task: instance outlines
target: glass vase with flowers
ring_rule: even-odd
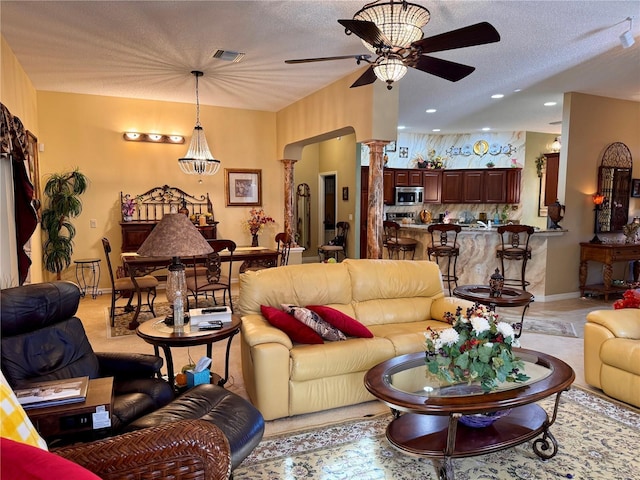
[[[252,237],[252,246],[258,246],[258,236],[262,231],[267,224],[272,223],[276,223],[274,219],[266,214],[263,209],[252,208],[249,213],[250,216],[249,219],[243,222],[244,227],[251,233]]]

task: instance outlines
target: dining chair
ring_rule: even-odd
[[[115,278],[113,272],[110,256],[111,250],[110,242],[105,236],[102,240],[111,283],[111,297],[110,320],[111,327],[114,327],[115,317],[115,304],[117,299],[122,298],[124,294],[128,294],[128,301],[125,307],[125,312],[131,311],[135,308],[131,304],[136,292],[136,288],[131,277]],[[156,296],[156,288],[159,282],[155,276],[148,275],[134,277],[141,292],[146,292],[146,303],[151,313],[155,316],[153,306]]]
[[[336,237],[327,244],[321,245],[318,249],[318,255],[321,263],[325,260],[327,256],[333,256],[338,262],[339,258],[339,254],[342,254],[343,258],[347,258],[347,239],[350,226],[348,222],[338,222],[336,225]]]
[[[198,308],[198,296],[204,293],[205,299],[210,292],[214,302],[217,306],[217,300],[214,292],[223,290],[223,305],[227,305],[227,293],[229,298],[229,305],[233,311],[233,303],[231,293],[231,284],[233,257],[234,252],[236,248],[236,244],[233,240],[219,239],[208,241],[214,252],[207,255],[205,262],[204,267],[193,262],[193,267],[188,269],[186,281],[188,290],[194,298],[195,304],[195,308]],[[228,250],[229,254],[228,266],[228,271],[227,275],[223,275],[220,254],[223,250]]]
[[[277,245],[278,259],[278,266],[284,266],[288,265],[289,256],[292,240],[291,236],[285,232],[281,232],[276,235],[275,240]]]

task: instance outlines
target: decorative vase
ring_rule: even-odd
[[[258,234],[252,234],[252,247],[257,247],[259,246],[258,241]]]
[[[508,409],[499,411],[487,413],[483,413],[467,415],[463,415],[459,418],[459,422],[466,426],[473,428],[484,428],[489,426],[499,419],[509,414],[512,409]]]
[[[133,220],[133,216],[131,215],[125,215],[123,218],[124,221],[127,222],[131,222]]]

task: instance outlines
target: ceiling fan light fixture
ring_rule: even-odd
[[[379,0],[365,6],[354,15],[353,20],[369,21],[374,23],[390,42],[393,47],[407,48],[414,42],[424,38],[422,28],[430,21],[430,12],[425,7],[404,1]],[[363,44],[368,50],[375,52],[376,48],[363,40]]]
[[[401,59],[393,57],[384,57],[372,68],[377,78],[387,83],[387,89],[391,89],[393,83],[403,78],[407,72],[408,69]]]
[[[199,114],[199,101],[198,78],[203,76],[203,72],[194,70],[190,73],[196,77],[196,122],[188,151],[184,157],[178,160],[181,169],[185,174],[200,175],[213,175],[217,173],[220,167],[220,161],[214,158],[209,149],[204,131],[200,123]]]

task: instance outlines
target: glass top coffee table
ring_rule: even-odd
[[[480,387],[473,384],[443,385],[432,375],[428,373],[423,352],[398,356],[369,369],[365,377],[365,386],[371,393],[390,407],[394,416],[386,431],[387,438],[392,445],[403,452],[440,460],[439,473],[440,479],[454,480],[453,458],[480,455],[505,449],[525,442],[541,435],[533,444],[534,452],[543,459],[552,458],[557,452],[558,444],[548,428],[555,422],[561,393],[569,389],[575,378],[574,370],[566,363],[552,356],[530,350],[514,349],[514,353],[524,361],[526,374],[531,377],[527,382],[505,384],[490,393],[483,393]],[[464,425],[458,421],[462,415],[474,415],[502,411],[511,409],[509,413],[485,428],[473,428]],[[536,402],[556,394],[553,410],[550,414]]]

